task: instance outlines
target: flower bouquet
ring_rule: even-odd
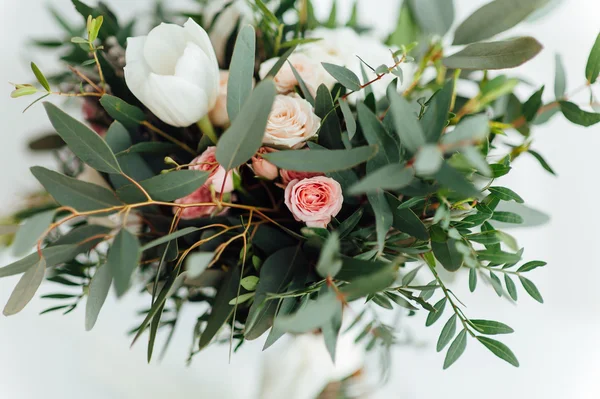
[[[229,342],[232,349],[263,336],[267,349],[285,334],[320,333],[334,362],[343,321],[358,332],[356,340],[368,350],[388,351],[397,340],[393,327],[380,319],[378,309],[399,309],[412,317],[417,311],[427,312],[426,325],[442,324],[436,351],[445,351],[444,369],[456,362],[472,339],[515,367],[519,360],[505,344],[489,336],[514,332],[503,323],[468,315],[461,301],[446,284],[452,273],[469,272],[469,290],[485,289],[481,281],[513,302],[524,292],[540,303],[544,300],[529,276],[546,262],[527,259],[516,238],[498,228],[527,223],[533,211],[516,192],[497,183],[524,157],[534,157],[549,173],[555,173],[533,146],[532,130],[560,112],[573,123],[588,126],[600,122],[600,114],[584,110],[570,100],[561,61],[557,58],[554,101],[543,103],[544,86],[523,100],[513,93],[524,81],[497,71],[521,66],[543,49],[534,37],[492,39],[550,2],[492,0],[449,33],[455,20],[452,0],[406,0],[400,9],[398,26],[385,42],[373,38],[359,20],[356,6],[349,22],[341,27],[334,7],[327,22],[316,19],[311,1],[238,1],[201,3],[194,12],[182,13],[157,7],[155,19],[163,22],[143,36],[134,36],[134,22],[124,23],[104,4],[92,7],[72,0],[86,24],[71,26],[63,22],[66,38],[36,43],[59,50],[68,72],[46,77],[35,63],[30,65],[39,85],[16,84],[12,96],[69,96],[66,106],[82,106],[85,124],[49,102],[42,103],[56,132],[32,141],[31,148],[56,153],[58,172],[37,166],[30,170],[45,190],[27,199],[26,206],[4,222],[17,232],[3,237],[23,259],[0,269],[0,277],[22,275],[4,309],[5,316],[22,311],[44,281],[62,289],[44,297],[56,303],[46,311],[68,312],[85,305],[85,328],[93,329],[111,287],[119,298],[131,290],[147,294],[148,306],[134,332],[134,343],[147,332],[150,361],[158,330],[174,329],[183,306],[200,302],[190,358],[213,342]],[[600,37],[589,56],[583,89],[591,92],[590,106],[596,106],[592,90],[600,70]]]

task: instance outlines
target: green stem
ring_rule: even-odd
[[[212,142],[212,143],[217,144],[218,140],[218,138],[212,124],[209,119],[208,115],[205,115],[201,120],[197,122],[197,125],[203,134],[204,135],[208,137]]]

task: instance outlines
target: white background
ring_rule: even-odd
[[[544,154],[559,174],[558,178],[551,177],[526,155],[519,160],[508,184],[533,206],[553,215],[552,223],[544,227],[512,231],[526,249],[525,258],[549,260],[548,267],[533,273],[533,277],[547,302],[541,305],[528,298],[522,290],[517,307],[497,297],[491,289],[479,289],[477,294],[469,294],[464,275],[456,283],[456,291],[468,307],[466,311],[470,317],[501,320],[513,327],[517,333],[502,338],[519,357],[521,367],[516,369],[497,359],[484,348],[471,341],[464,356],[448,371],[441,370],[444,355],[435,353],[435,343],[441,324],[425,329],[422,316],[407,320],[407,327],[423,346],[395,349],[392,379],[375,397],[431,399],[441,397],[498,399],[502,398],[593,399],[600,397],[600,305],[598,243],[600,239],[596,226],[598,222],[596,180],[600,127],[579,128],[559,117],[535,132],[535,148]],[[125,332],[138,321],[134,312],[147,304],[140,298],[131,296],[118,303],[111,297],[93,333],[84,332],[82,311],[77,311],[65,317],[59,315],[37,316],[49,303],[37,299],[22,313],[9,319],[0,318],[0,399],[73,399],[83,397],[90,399],[187,398],[257,398],[261,359],[259,345],[249,345],[228,363],[226,347],[212,348],[197,357],[190,368],[184,366],[194,319],[199,309],[187,308],[169,355],[162,364],[145,365],[144,341],[131,350]],[[538,85],[548,84],[547,96],[551,99],[555,52],[564,56],[571,91],[582,84],[587,56],[599,29],[600,2],[596,0],[565,0],[563,5],[551,16],[519,28],[516,32],[532,34],[544,44],[545,50],[537,59],[514,71]],[[0,197],[4,210],[17,203],[21,194],[37,187],[27,168],[34,164],[52,165],[50,158],[34,156],[26,151],[26,140],[49,126],[40,105],[22,115],[27,100],[10,100],[10,85],[2,83],[0,95],[1,134],[0,159]],[[28,62],[33,59],[47,70],[52,70],[54,58],[35,53],[25,45],[28,37],[50,37],[58,31],[39,0],[0,0],[0,82],[29,82]],[[377,32],[386,32],[393,26],[398,8],[397,0],[370,0],[361,2],[361,22],[368,24],[377,21]],[[146,8],[149,2],[142,0],[111,0],[121,15],[128,17]],[[456,0],[459,21],[485,2],[481,0]],[[0,303],[5,303],[17,279],[0,280]],[[52,4],[75,18],[68,0],[52,0]],[[329,9],[330,1],[318,0],[320,11]],[[168,3],[184,5],[193,3],[181,0]],[[349,1],[341,0],[346,9]]]

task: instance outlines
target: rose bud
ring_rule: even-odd
[[[213,203],[212,195],[210,189],[204,185],[191,194],[183,198],[175,200],[175,204]],[[218,209],[216,205],[205,205],[207,206],[188,207],[184,208],[180,215],[182,219],[195,219],[210,216]],[[178,208],[174,207],[172,211],[176,212]]]
[[[280,169],[280,173],[282,180],[283,185],[286,186],[293,180],[302,180],[318,176],[324,176],[324,173],[307,172],[303,172]]]
[[[219,92],[219,69],[214,50],[207,34],[197,23],[190,19],[182,26],[171,24],[162,24],[155,28],[146,36],[129,38],[126,53],[125,77],[127,85],[133,94],[161,120],[173,126],[186,127],[200,121],[215,106]]]
[[[336,216],[342,208],[343,201],[342,188],[338,182],[328,177],[320,176],[302,180],[295,180],[289,183],[285,191],[285,203],[288,208],[296,220],[304,222],[309,227],[325,228],[330,222],[332,217]]]
[[[252,169],[256,175],[265,179],[269,180],[273,180],[277,178],[279,174],[279,170],[275,165],[268,161],[263,158],[259,154],[263,154],[273,152],[277,150],[267,147],[261,147],[256,155],[252,159]]]

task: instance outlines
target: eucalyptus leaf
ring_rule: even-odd
[[[107,265],[101,265],[96,271],[90,283],[88,298],[86,304],[85,327],[86,331],[92,330],[96,322],[101,309],[108,295],[112,281],[112,274]]]
[[[567,86],[567,80],[566,73],[562,59],[562,57],[558,54],[556,54],[555,59],[555,80],[554,87],[555,95],[556,99],[561,99],[565,97]]]
[[[62,205],[71,207],[81,212],[93,211],[118,207],[123,205],[117,198],[114,193],[106,188],[65,176],[59,173],[40,167],[32,167],[31,172],[57,202]]]
[[[590,53],[586,67],[585,75],[588,82],[591,84],[595,83],[600,73],[600,32],[597,37],[593,47]]]
[[[404,164],[391,164],[370,173],[362,180],[350,187],[349,193],[353,195],[376,192],[382,190],[397,190],[409,185],[413,180],[415,176],[415,169],[408,167]]]
[[[131,278],[140,261],[140,247],[138,238],[125,229],[122,229],[116,236],[113,243],[110,248],[107,255],[107,265],[114,279],[116,293],[118,297],[123,296],[129,287]]]
[[[421,29],[425,32],[442,36],[446,34],[450,29],[454,20],[454,7],[453,0],[408,0],[408,3]]]
[[[96,133],[82,123],[74,119],[70,116],[51,103],[45,101],[44,106],[53,126],[68,146],[84,163],[101,172],[118,174],[122,173],[121,169],[113,152],[102,138]]]
[[[220,165],[228,170],[235,168],[243,164],[253,157],[261,146],[268,120],[275,97],[276,93],[275,85],[272,79],[262,80],[252,92],[239,113],[239,119],[234,120],[231,126],[218,141],[216,153],[216,158]]]
[[[544,47],[535,39],[531,37],[519,37],[521,38],[510,39],[502,41],[472,44],[460,51],[443,59],[444,65],[451,69],[480,70],[492,70],[514,68],[523,64],[537,55]]]
[[[123,100],[117,97],[106,94],[100,99],[100,103],[111,117],[122,124],[129,129],[135,128],[146,119],[144,112],[139,108],[129,104]]]
[[[321,118],[321,126],[318,134],[319,140],[319,144],[330,149],[343,149],[344,147],[342,140],[342,132],[338,115],[335,109],[333,101],[329,89],[323,84],[318,87],[314,108],[315,106],[315,114]]]
[[[317,273],[324,278],[331,277],[335,277],[342,267],[342,262],[339,258],[340,254],[340,245],[339,236],[335,231],[330,234],[322,248],[316,268]]]
[[[361,90],[361,84],[359,78],[352,71],[347,68],[340,66],[328,63],[323,62],[322,65],[325,70],[335,79],[341,84],[345,87],[350,90],[355,91]]]
[[[408,102],[398,93],[394,90],[388,88],[387,94],[390,101],[390,112],[392,116],[395,128],[398,135],[402,146],[412,153],[414,153],[422,146],[426,143],[425,135],[422,128],[417,119],[417,118]]]
[[[138,182],[143,187],[153,200],[167,202],[182,198],[194,192],[205,183],[209,176],[209,172],[194,170],[180,170],[158,175],[149,179]],[[129,203],[144,202],[146,198],[139,188],[133,184],[129,184],[121,187],[117,190],[117,194],[120,199]]]
[[[227,88],[227,109],[230,120],[234,123],[238,116],[242,111],[247,101],[251,104],[255,99],[251,102],[249,98],[252,91],[254,70],[255,66],[256,38],[255,28],[250,25],[245,25],[239,32],[235,44],[232,57]],[[263,105],[270,113],[269,101],[257,105]],[[253,115],[244,113],[243,117],[248,117]],[[227,164],[221,163],[223,166]]]
[[[298,333],[302,333],[309,332],[320,327],[330,320],[336,313],[342,304],[337,298],[336,293],[330,290],[327,294],[321,295],[315,300],[308,301],[307,305],[301,308],[296,312],[290,315],[284,315],[277,318],[275,326],[279,329],[287,332]]]
[[[16,233],[12,246],[12,254],[18,257],[23,256],[30,252],[42,235],[48,228],[52,222],[56,213],[55,209],[48,211],[39,213],[26,220]]]
[[[15,315],[25,308],[25,307],[33,298],[44,278],[46,270],[46,262],[45,258],[42,258],[37,261],[35,265],[27,270],[23,275],[15,287],[3,311],[4,316],[8,316]]]
[[[515,26],[520,22],[524,20],[531,14],[538,9],[546,5],[549,0],[530,0],[526,1],[512,0],[494,0],[477,10],[462,23],[456,30],[453,45],[459,45],[468,44],[490,38]]]
[[[264,154],[265,159],[279,167],[288,170],[321,173],[326,173],[345,170],[352,168],[369,160],[377,153],[378,148],[374,146],[364,146],[346,150],[301,150],[281,151]]]

